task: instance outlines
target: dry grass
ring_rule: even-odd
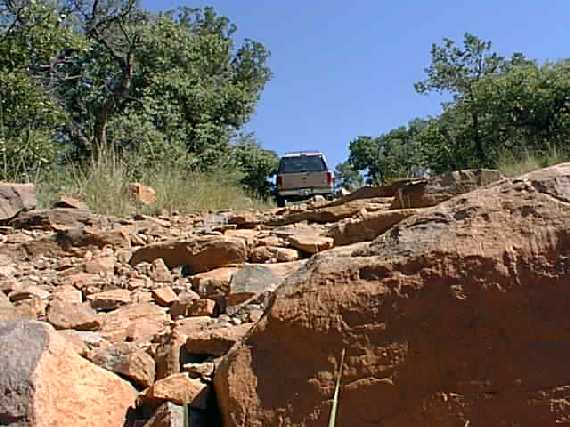
[[[125,216],[137,212],[150,214],[178,212],[183,213],[232,209],[268,208],[271,204],[249,196],[239,184],[236,177],[232,173],[223,170],[207,175],[194,173],[175,167],[154,168],[150,170],[133,170],[126,160],[118,160],[112,156],[103,156],[85,166],[70,165],[41,175],[36,181],[40,206],[49,207],[60,194],[72,194],[77,196],[87,204],[93,212],[106,215]],[[136,181],[155,188],[157,195],[157,202],[151,207],[137,206],[129,199],[126,189],[128,184]]]
[[[505,152],[500,155],[497,163],[497,167],[505,176],[512,177],[518,176],[523,174],[555,164],[570,160],[570,156],[569,152],[557,148],[553,148],[542,152],[535,152],[527,151],[517,154],[510,152]]]

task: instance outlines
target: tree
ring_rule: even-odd
[[[357,169],[356,170],[350,162],[346,161],[340,163],[336,165],[335,170],[335,183],[337,187],[345,189],[352,192],[356,190],[361,187],[364,183],[364,179]]]
[[[232,146],[231,153],[231,162],[243,175],[241,181],[242,185],[255,194],[263,198],[268,198],[272,192],[272,187],[269,178],[276,174],[278,166],[279,159],[275,152],[261,148],[253,134],[247,134],[239,137],[237,142]]]
[[[479,165],[484,165],[488,159],[481,133],[481,112],[478,108],[476,93],[474,89],[475,85],[482,80],[508,71],[512,66],[524,64],[528,62],[521,53],[516,53],[509,61],[492,50],[492,42],[484,41],[472,34],[466,33],[464,39],[462,47],[457,46],[455,41],[445,38],[442,45],[433,44],[431,52],[431,65],[425,69],[426,79],[415,84],[416,91],[422,95],[434,91],[441,93],[450,93],[453,97],[453,106],[462,107],[455,112],[461,111],[465,116],[464,122],[469,122],[468,133],[463,141],[454,141],[458,143],[469,143],[473,140],[474,153]]]

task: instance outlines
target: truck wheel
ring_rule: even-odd
[[[286,205],[286,199],[283,197],[277,196],[276,201],[278,207],[280,208],[284,208]]]

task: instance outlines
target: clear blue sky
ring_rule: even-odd
[[[461,41],[465,32],[471,32],[484,39],[493,41],[495,49],[504,56],[519,51],[541,61],[570,57],[570,0],[349,0],[213,0],[207,1],[169,0],[144,0],[142,5],[153,10],[169,9],[179,5],[196,6],[212,5],[219,13],[229,17],[238,27],[238,37],[255,39],[265,44],[272,52],[270,63],[274,76],[265,89],[255,115],[247,127],[254,131],[263,145],[278,152],[308,149],[323,150],[332,165],[346,159],[349,140],[359,135],[376,135],[406,123],[413,118],[439,113],[441,100],[434,96],[425,97],[415,93],[412,83],[423,78],[423,69],[429,64],[431,44],[447,37]]]

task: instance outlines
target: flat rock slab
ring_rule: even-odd
[[[135,251],[129,263],[134,266],[144,262],[152,263],[155,259],[162,258],[165,264],[170,268],[181,266],[185,266],[189,268],[192,273],[202,273],[216,268],[245,262],[247,255],[246,243],[243,239],[230,237],[218,236],[206,236],[190,240],[163,242],[149,245]]]
[[[80,356],[66,340],[47,323],[31,321],[0,321],[0,390],[0,425],[17,426],[42,426],[65,427],[73,426],[94,427],[103,425],[111,427],[122,427],[127,419],[127,413],[134,405],[137,393],[128,383],[117,376],[89,362]]]

